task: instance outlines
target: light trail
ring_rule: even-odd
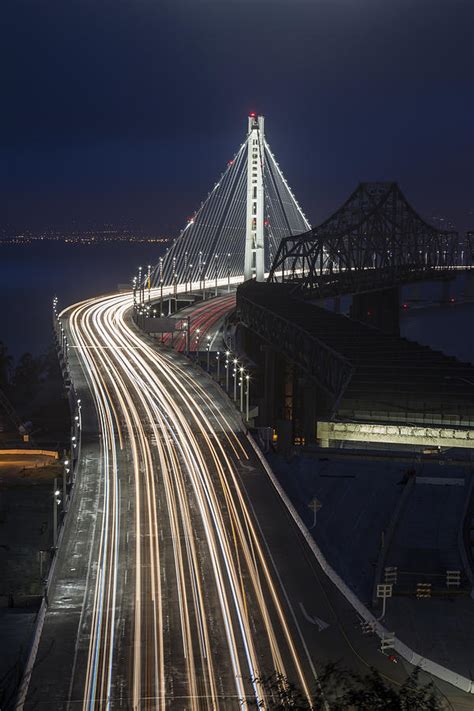
[[[189,708],[196,709],[241,708],[267,699],[258,677],[276,671],[298,682],[309,699],[314,679],[311,660],[300,657],[302,647],[292,626],[281,589],[241,483],[237,466],[249,458],[239,419],[231,408],[226,410],[214,402],[207,385],[199,383],[185,358],[154,349],[130,322],[131,294],[94,298],[67,309],[60,315],[68,324],[73,344],[78,351],[98,413],[102,447],[103,496],[97,514],[100,518],[98,554],[85,669],[83,710],[114,708],[119,686],[125,687],[131,709]],[[201,323],[209,323],[232,302],[226,296],[206,318],[203,310]],[[124,642],[118,632],[120,620],[131,630]],[[134,525],[120,513],[128,508]],[[130,533],[134,536],[133,546],[128,544]]]

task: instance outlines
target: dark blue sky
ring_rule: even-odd
[[[360,180],[398,180],[409,200],[425,216],[436,214],[455,219],[460,229],[474,227],[474,3],[470,0],[132,0],[3,0],[0,35],[1,87],[0,134],[1,149],[0,184],[2,194],[1,227],[20,228],[111,222],[132,223],[166,233],[177,231],[202,200],[244,137],[247,113],[252,110],[265,114],[267,137],[297,197],[313,224],[338,207]]]

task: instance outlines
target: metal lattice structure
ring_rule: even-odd
[[[458,242],[457,232],[440,230],[424,221],[409,204],[396,183],[361,183],[341,208],[319,226],[297,237],[289,236],[282,240],[271,268],[269,280],[275,282],[292,282],[303,290],[314,294],[332,282],[334,291],[359,291],[362,283],[375,288],[386,283],[396,283],[416,275],[448,269],[456,265]]]
[[[151,283],[155,286],[177,283],[200,282],[206,279],[224,278],[240,276],[247,272],[247,278],[254,277],[261,280],[268,271],[282,239],[290,235],[300,234],[308,230],[310,226],[295,198],[265,138],[263,131],[263,118],[250,114],[247,137],[207,197],[186,225],[165,256],[159,260],[151,275]]]

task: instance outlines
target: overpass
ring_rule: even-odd
[[[260,424],[274,427],[293,441],[318,442],[326,447],[330,441],[355,441],[445,446],[474,447],[474,397],[466,383],[474,383],[474,367],[399,337],[399,289],[402,284],[435,279],[446,282],[459,272],[459,246],[457,233],[439,230],[425,222],[408,203],[396,183],[361,183],[340,209],[320,225],[303,234],[282,239],[266,284],[248,281],[237,289],[238,318],[243,329],[243,347],[260,366],[263,375]],[[337,306],[341,296],[352,294],[351,319],[323,309],[320,304],[323,298],[334,297]]]

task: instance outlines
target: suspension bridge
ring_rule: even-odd
[[[206,280],[240,277],[262,281],[278,251],[281,240],[285,237],[299,234],[310,229],[310,225],[295,197],[265,137],[264,128],[264,117],[252,113],[248,118],[248,129],[246,138],[208,195],[194,215],[190,218],[166,255],[146,277],[152,286],[199,282],[201,286]]]

